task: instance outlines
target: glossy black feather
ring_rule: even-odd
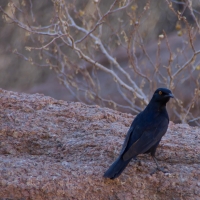
[[[155,155],[156,149],[161,139],[166,132],[168,127],[169,119],[168,114],[166,108],[166,104],[173,95],[172,95],[171,91],[165,88],[158,88],[155,92],[151,100],[145,109],[139,114],[136,117],[132,123],[127,134],[119,156],[115,162],[111,165],[109,169],[105,172],[104,177],[107,177],[113,179],[119,176],[128,164],[132,158],[135,158],[138,154],[149,153],[153,156]]]

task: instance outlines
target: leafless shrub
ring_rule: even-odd
[[[164,29],[157,37],[157,49],[148,49],[148,44],[146,28],[149,16],[152,14],[152,1],[147,0],[140,4],[136,1],[126,0],[101,1],[97,0],[88,0],[86,4],[76,1],[52,0],[52,10],[51,19],[46,20],[45,22],[34,13],[34,2],[30,0],[25,0],[17,3],[10,0],[8,4],[9,9],[6,10],[0,7],[0,9],[6,22],[13,23],[24,31],[27,37],[27,41],[29,45],[25,47],[27,51],[26,55],[19,52],[15,49],[13,52],[34,65],[42,67],[48,67],[56,72],[59,80],[77,100],[91,104],[98,104],[102,106],[108,106],[120,110],[137,113],[147,104],[152,93],[157,87],[164,86],[169,88],[176,94],[176,100],[171,103],[171,111],[174,115],[173,119],[183,122],[190,122],[200,125],[199,108],[200,84],[199,86],[200,74],[200,61],[199,57],[200,51],[200,45],[197,44],[199,36],[200,28],[198,21],[198,17],[199,13],[194,9],[191,0],[186,0],[185,2],[162,0],[165,9],[173,18],[176,22],[175,30],[179,36],[177,43],[170,38],[168,33]],[[190,12],[193,22],[189,21],[184,15],[186,9]],[[189,90],[189,93],[185,91],[186,86]],[[119,60],[122,56],[125,61]],[[179,5],[183,7],[179,10]]]

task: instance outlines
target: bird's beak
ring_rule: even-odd
[[[170,92],[167,96],[171,98],[174,98],[174,95],[171,93]]]

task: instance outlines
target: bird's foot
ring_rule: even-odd
[[[157,166],[157,167],[152,173],[151,171],[151,175],[155,173],[157,171],[162,171],[164,173],[170,173],[167,171],[163,169],[165,168],[160,167],[158,163],[156,158],[154,157],[156,156],[152,156],[152,157],[154,160]]]
[[[169,172],[165,170],[165,169],[161,167],[158,167],[154,169],[150,174],[152,175],[157,171],[162,171],[164,173],[169,173]]]

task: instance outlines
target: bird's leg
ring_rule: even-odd
[[[156,170],[162,171],[163,173],[167,173],[167,171],[166,171],[158,165],[158,161],[156,160],[155,156],[152,156],[152,157],[155,162],[157,166],[157,168],[150,174],[154,174]]]

